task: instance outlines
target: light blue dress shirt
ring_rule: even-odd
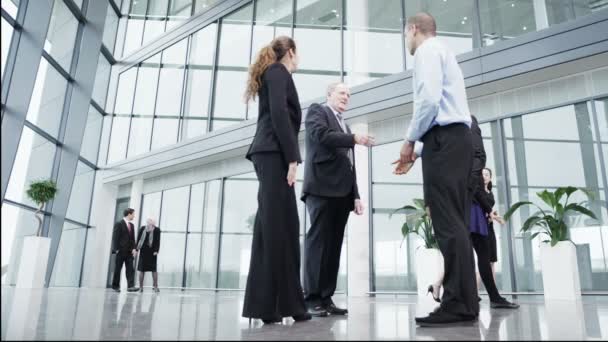
[[[443,45],[437,37],[432,37],[425,40],[417,49],[414,55],[413,82],[413,89],[414,111],[405,139],[411,142],[416,142],[415,152],[420,157],[422,150],[421,137],[435,125],[443,126],[456,123],[463,123],[470,127],[471,119],[462,72],[453,53]]]

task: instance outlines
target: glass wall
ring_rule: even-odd
[[[487,166],[493,170],[493,191],[497,201],[495,209],[504,214],[509,204],[524,200],[542,204],[536,193],[545,189],[552,190],[564,186],[582,187],[592,191],[594,198],[605,202],[593,202],[589,205],[598,217],[598,221],[576,215],[569,218],[571,238],[576,244],[582,291],[604,291],[608,289],[608,271],[606,254],[608,250],[608,213],[605,206],[606,192],[606,175],[607,100],[584,102],[480,124],[487,156]],[[404,241],[400,231],[404,216],[398,214],[389,219],[389,213],[399,207],[412,202],[412,198],[422,198],[422,184],[421,166],[419,160],[407,176],[395,176],[387,166],[398,154],[402,141],[372,147],[373,257],[375,291],[414,291],[416,287],[415,260],[416,250],[422,243],[419,237],[408,237]],[[540,266],[540,236],[530,240],[530,233],[520,233],[520,227],[532,212],[523,207],[510,221],[508,226],[494,225],[497,239],[498,262],[496,266],[497,286],[503,291],[542,292],[542,278]],[[577,194],[571,200],[584,201],[584,195]],[[497,137],[501,135],[505,138],[502,142]],[[511,274],[511,264],[515,272]]]
[[[63,0],[53,0],[48,28],[45,36],[43,55],[33,68],[37,71],[26,117],[2,206],[2,285],[15,285],[22,251],[23,237],[35,234],[39,223],[33,215],[38,206],[26,196],[26,191],[32,181],[44,179],[56,180],[62,153],[79,153],[72,188],[59,190],[68,202],[61,234],[54,265],[49,265],[53,270],[49,286],[79,286],[82,262],[85,252],[85,238],[88,242],[89,216],[103,119],[111,65],[107,57],[100,53],[92,98],[88,113],[81,146],[71,146],[63,137],[74,132],[63,133],[60,128],[65,125],[69,108],[68,94],[73,93],[75,66],[79,63],[74,52],[80,49],[79,33],[89,22],[80,19],[92,14],[82,7],[82,1],[74,1],[76,8],[70,6]],[[29,3],[15,0],[2,1],[2,75],[10,73],[5,67],[11,68],[11,49],[30,49],[24,44],[10,44],[11,40],[18,39],[21,34],[38,34],[28,31],[32,28],[23,25],[23,16],[17,17],[17,13]],[[118,16],[114,8],[120,5],[120,1],[109,0],[106,23],[103,29],[103,43],[111,53],[114,45]],[[48,229],[51,212],[51,206],[42,209],[44,224]],[[9,82],[2,82],[3,89],[10,86]],[[43,236],[50,233],[43,231]]]
[[[257,209],[258,180],[252,172],[232,177],[214,180],[156,192],[144,194],[141,211],[140,226],[150,217],[158,221],[161,232],[161,246],[158,259],[159,287],[214,288],[244,290],[248,276],[254,220]],[[300,177],[296,184],[296,196],[300,221],[300,248],[303,255],[305,231],[309,225],[304,203],[299,200],[301,193],[302,181]],[[337,292],[345,291],[347,284],[347,245],[345,236],[338,280]]]
[[[120,74],[112,135],[121,136],[112,142],[108,163],[114,162],[248,120],[257,117],[258,105],[255,101],[245,105],[243,98],[249,65],[254,61],[258,51],[277,36],[286,35],[295,39],[300,60],[298,69],[293,75],[300,101],[324,100],[326,85],[335,81],[343,81],[354,87],[413,67],[413,57],[406,50],[403,27],[406,18],[420,11],[427,11],[437,19],[439,38],[457,54],[468,52],[475,47],[492,44],[492,40],[509,38],[538,29],[525,18],[535,19],[533,5],[543,1],[479,1],[483,35],[473,35],[475,1],[451,1],[443,0],[421,1],[388,0],[384,1],[358,0],[349,1],[335,0],[254,0],[187,37],[168,49],[175,58],[175,63],[163,62],[157,84],[142,68],[148,66],[156,68],[163,52]],[[214,1],[183,1],[171,0],[155,1],[145,0],[125,3],[129,10],[125,50],[133,49],[162,33],[170,8],[192,9],[193,13],[213,5]],[[593,5],[580,1],[547,1],[542,7],[549,24],[564,22],[598,10],[606,5]],[[155,118],[153,124],[148,117],[141,117],[137,107],[130,108],[135,81],[137,86],[149,89],[150,98],[157,94]],[[171,105],[171,114],[165,111],[164,105]],[[125,141],[130,134],[136,134],[135,138]],[[132,119],[121,116],[133,114]],[[146,105],[155,106],[151,100]]]

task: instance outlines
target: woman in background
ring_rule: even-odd
[[[139,253],[138,268],[139,274],[140,292],[143,292],[143,285],[145,272],[152,272],[153,278],[153,291],[157,293],[160,292],[158,288],[157,258],[160,247],[160,238],[161,232],[160,228],[155,226],[155,222],[153,218],[148,218],[145,226],[143,226],[139,229],[138,238],[137,249]]]

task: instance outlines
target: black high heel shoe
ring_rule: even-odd
[[[441,301],[439,297],[435,297],[434,294],[434,287],[431,283],[429,286],[427,290],[427,296],[430,292],[433,298],[436,302],[440,303]]]
[[[262,320],[264,324],[268,324],[281,323],[282,321],[282,317],[278,317],[277,315],[277,317],[269,319],[262,319]]]

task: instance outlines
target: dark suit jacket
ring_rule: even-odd
[[[126,222],[122,219],[115,223],[113,230],[113,238],[112,251],[126,252],[130,252],[136,248],[135,239],[135,226],[133,225],[130,235]]]
[[[153,231],[153,237],[152,250],[153,254],[154,252],[158,253],[160,248],[160,243],[161,231],[159,227],[155,227]],[[143,233],[147,226],[143,226],[139,229],[137,241],[137,245],[138,247],[141,242],[141,238],[142,240]],[[143,241],[143,245],[144,244],[147,244],[147,241]]]
[[[475,116],[471,115],[472,119],[471,127],[473,151],[474,153],[472,171],[470,182],[471,182],[471,189],[473,196],[473,201],[479,204],[484,212],[488,213],[492,212],[493,203],[491,203],[484,188],[484,183],[482,173],[483,168],[486,166],[486,154],[478,121]]]
[[[286,163],[295,162],[301,163],[301,159],[298,142],[298,136],[302,118],[298,95],[291,75],[283,64],[278,62],[270,65],[262,75],[262,84],[258,95],[259,99],[259,113],[256,132],[246,156],[248,160],[252,154],[260,152],[280,152]]]
[[[309,107],[305,122],[306,132],[306,142],[307,162],[305,166],[304,181],[301,200],[305,201],[308,194],[325,197],[336,197],[353,196],[353,201],[360,198],[356,181],[356,169],[351,167],[347,151],[352,151],[354,164],[354,137],[347,125],[347,133],[343,132],[338,121],[330,108],[324,105],[314,104]]]

